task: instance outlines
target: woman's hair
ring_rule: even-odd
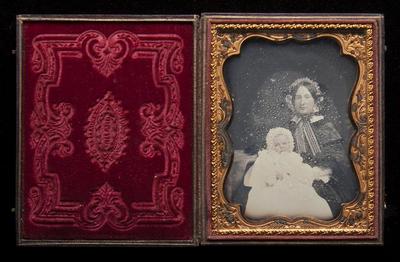
[[[286,101],[289,107],[293,112],[294,110],[294,105],[293,107],[295,96],[299,88],[302,86],[306,87],[310,93],[313,97],[317,105],[320,106],[320,104],[323,100],[322,92],[321,92],[319,84],[317,82],[310,79],[306,77],[302,78],[300,78],[296,80],[289,86],[288,91],[286,97]]]
[[[266,137],[267,150],[270,150],[275,151],[274,139],[279,135],[282,135],[288,138],[290,146],[290,150],[293,151],[294,149],[294,140],[292,134],[288,129],[280,127],[275,127],[277,128],[271,128],[268,133]]]

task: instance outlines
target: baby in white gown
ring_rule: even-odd
[[[245,216],[252,219],[259,219],[278,216],[291,218],[306,217],[324,220],[332,219],[332,212],[327,202],[316,193],[312,185],[314,179],[322,179],[325,183],[329,181],[329,171],[321,168],[311,166],[303,162],[302,158],[298,153],[294,152],[294,145],[292,133],[287,129],[278,127],[270,130],[267,135],[267,149],[259,152],[256,160],[253,166],[246,174],[244,182],[245,185],[251,187],[248,197],[245,212]]]

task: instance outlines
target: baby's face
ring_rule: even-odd
[[[290,152],[290,143],[289,139],[286,135],[280,134],[274,137],[273,143],[275,151],[280,153],[285,152]]]

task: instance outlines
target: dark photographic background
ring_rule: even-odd
[[[320,85],[326,107],[322,108],[320,113],[331,121],[341,134],[345,141],[345,145],[348,147],[350,138],[354,130],[349,118],[349,102],[352,90],[355,85],[358,75],[358,67],[356,61],[348,56],[343,56],[338,43],[332,39],[317,39],[305,42],[300,42],[293,40],[289,40],[283,43],[277,43],[261,38],[251,38],[242,43],[240,55],[230,57],[224,64],[224,78],[233,98],[233,113],[230,126],[228,130],[231,137],[234,149],[241,149],[255,154],[265,143],[265,138],[268,130],[274,127],[283,127],[288,128],[288,123],[293,116],[286,104],[285,98],[289,85],[301,77],[307,77],[316,82]]]
[[[200,0],[184,0],[180,1],[164,0],[100,0],[94,1],[70,0],[66,1],[44,0],[23,1],[19,0],[1,0],[0,5],[0,70],[1,74],[0,89],[1,106],[0,129],[2,147],[1,166],[2,218],[2,249],[9,253],[1,252],[5,260],[17,259],[21,256],[30,259],[64,259],[68,261],[81,259],[83,252],[63,252],[59,248],[51,250],[40,248],[16,248],[15,243],[15,186],[16,94],[15,71],[16,65],[15,48],[16,29],[15,16],[19,14],[199,14],[206,12],[259,13],[382,13],[385,17],[385,41],[387,48],[385,56],[385,117],[386,121],[385,134],[385,203],[386,201],[384,235],[385,247],[399,247],[400,208],[400,170],[398,158],[400,147],[398,130],[400,130],[399,103],[400,73],[400,1],[354,0],[338,0],[334,1],[314,0],[236,0],[232,1]],[[247,247],[241,251],[214,246],[207,249],[221,255],[212,258],[226,260],[229,255],[246,257],[257,250],[264,259],[271,258],[271,254],[279,255],[279,261],[290,255],[298,260],[315,258],[315,260],[336,259],[344,260],[353,257],[360,261],[367,257],[376,260],[383,260],[390,255],[386,248],[349,246],[337,250],[326,246],[320,254],[316,254],[314,246],[304,250],[303,246],[295,248],[294,252],[287,252],[287,247]],[[167,259],[181,258],[186,260],[201,259],[211,259],[210,255],[206,253],[202,256],[202,249],[187,249],[188,253],[175,249],[163,249],[158,252],[146,249],[139,255],[136,249],[119,249],[114,253],[109,249],[98,248],[88,250],[90,261],[100,259],[92,254],[102,255],[102,260],[111,260],[139,259],[142,254],[150,261],[155,254]],[[196,250],[197,257],[193,258],[194,254]],[[380,252],[375,256],[376,251]]]

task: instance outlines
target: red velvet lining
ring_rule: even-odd
[[[23,91],[22,107],[23,149],[22,197],[23,239],[75,239],[188,240],[193,238],[192,170],[193,56],[193,26],[191,22],[152,23],[128,22],[73,22],[25,22],[23,26]]]

